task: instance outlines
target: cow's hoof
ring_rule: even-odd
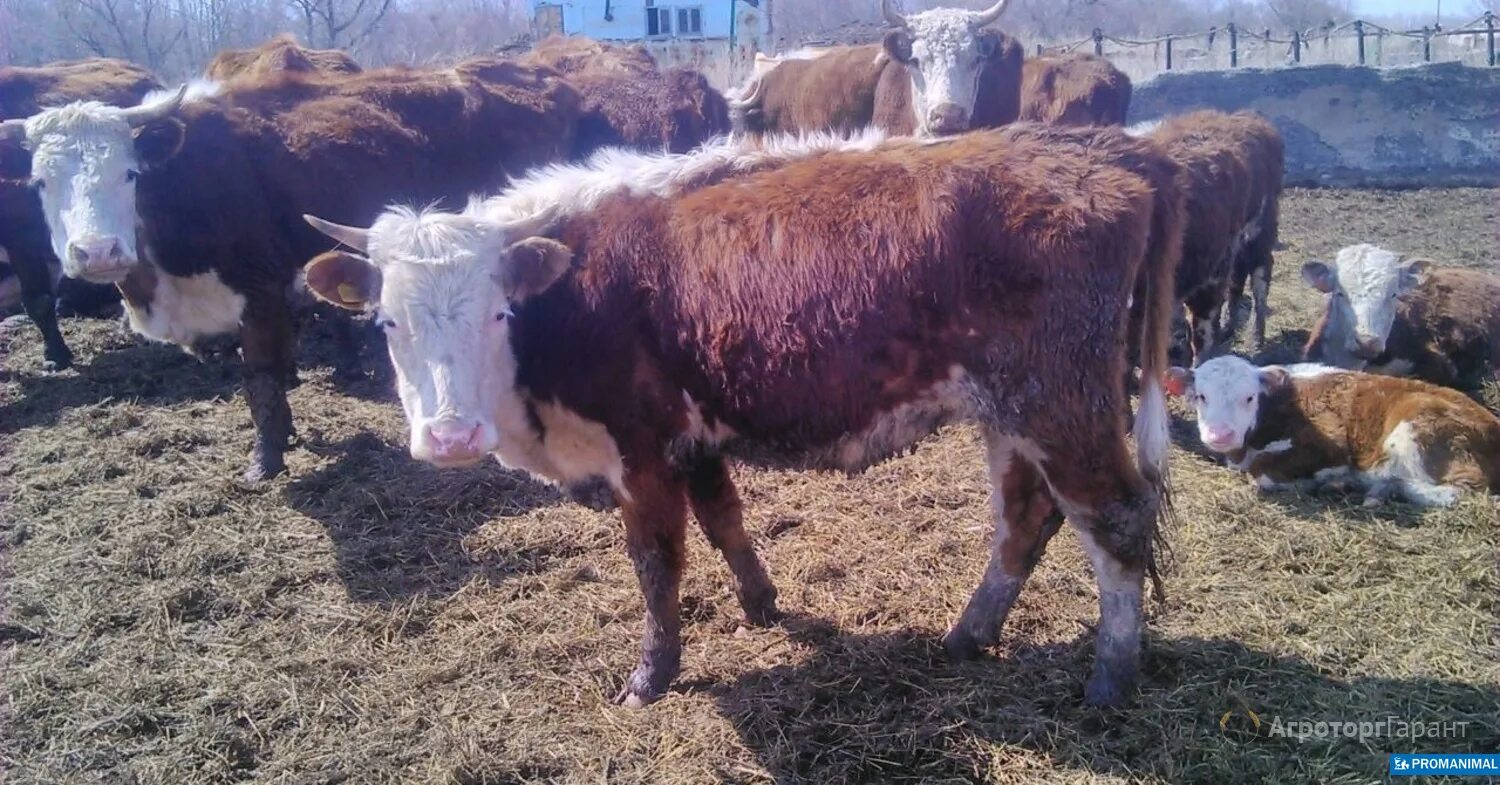
[[[243,475],[245,481],[252,484],[264,482],[286,472],[285,462],[279,457],[274,459],[266,457],[254,457],[249,467]]]
[[[675,677],[677,668],[660,666],[652,668],[642,664],[634,670],[619,693],[614,697],[614,703],[630,708],[641,708],[655,702],[664,696],[670,683]]]
[[[1089,706],[1099,708],[1111,708],[1123,706],[1127,703],[1130,692],[1129,681],[1111,675],[1103,669],[1096,670],[1086,687],[1085,696],[1085,703]]]
[[[768,598],[752,600],[745,603],[744,610],[747,623],[752,626],[764,628],[774,627],[784,618],[784,614],[776,607],[774,591]]]
[[[956,627],[945,633],[942,642],[945,650],[950,658],[957,661],[966,661],[978,658],[986,647],[970,633]]]
[[[59,350],[51,351],[44,351],[44,359],[42,365],[42,369],[47,372],[57,372],[71,368],[73,361],[73,355],[69,349],[64,347]]]

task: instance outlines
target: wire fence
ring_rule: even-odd
[[[1457,61],[1472,65],[1493,67],[1497,66],[1496,41],[1500,17],[1489,11],[1465,25],[1449,30],[1436,25],[1412,30],[1397,30],[1362,19],[1278,35],[1270,30],[1250,30],[1231,24],[1195,33],[1173,34],[1145,40],[1135,40],[1106,35],[1096,29],[1091,36],[1074,41],[1036,45],[1034,54],[1084,52],[1105,56],[1134,79],[1145,78],[1167,70],[1216,70],[1241,67],[1286,67],[1330,63],[1381,66]]]

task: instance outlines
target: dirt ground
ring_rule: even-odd
[[[291,395],[302,446],[289,454],[290,475],[257,488],[238,481],[252,432],[233,365],[127,339],[114,322],[67,322],[80,367],[54,376],[39,373],[40,345],[28,324],[0,335],[0,682],[0,781],[15,783],[647,783],[1372,782],[1384,780],[1387,751],[1467,752],[1500,750],[1497,503],[1472,497],[1451,511],[1420,514],[1400,505],[1370,513],[1344,497],[1258,496],[1241,477],[1195,453],[1191,423],[1177,423],[1175,568],[1148,625],[1142,692],[1128,711],[1090,711],[1081,702],[1097,612],[1093,582],[1073,535],[1058,536],[990,656],[962,665],[946,660],[937,640],[979,578],[986,553],[987,497],[976,434],[959,427],[859,477],[739,470],[751,531],[779,586],[788,622],[771,630],[742,630],[724,564],[695,536],[685,588],[685,671],[665,700],[641,712],[609,705],[636,656],[643,606],[614,514],[592,512],[497,466],[441,473],[407,458],[402,420],[386,379],[339,390],[314,340],[303,385]],[[1373,241],[1456,264],[1486,264],[1500,254],[1500,191],[1450,190],[1422,192],[1290,191],[1286,197],[1268,360],[1291,359],[1318,300],[1296,277],[1299,265],[1354,241]],[[1455,738],[1287,738],[1272,730],[1292,721],[1387,719],[1457,723]]]

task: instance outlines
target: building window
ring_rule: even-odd
[[[655,7],[655,0],[646,0],[647,37],[665,37],[672,35],[672,9]]]
[[[701,7],[677,8],[677,27],[679,35],[690,36],[698,36],[702,34],[702,14]]]

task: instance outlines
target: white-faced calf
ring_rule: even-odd
[[[1305,359],[1344,368],[1400,376],[1410,376],[1446,386],[1474,383],[1482,375],[1500,364],[1500,273],[1484,270],[1436,267],[1427,261],[1410,259],[1388,250],[1367,244],[1347,247],[1339,252],[1333,266],[1311,261],[1302,270],[1304,281],[1326,295],[1325,307],[1304,351]]]
[[[1324,485],[1364,491],[1367,506],[1395,496],[1420,506],[1451,506],[1463,490],[1500,492],[1500,419],[1458,392],[1416,381],[1347,371],[1316,365],[1259,368],[1241,358],[1231,356],[1212,359],[1193,371],[1174,367],[1169,374],[1168,390],[1186,397],[1196,409],[1200,437],[1209,450],[1226,455],[1231,467],[1249,473],[1262,489],[1314,490]]]

